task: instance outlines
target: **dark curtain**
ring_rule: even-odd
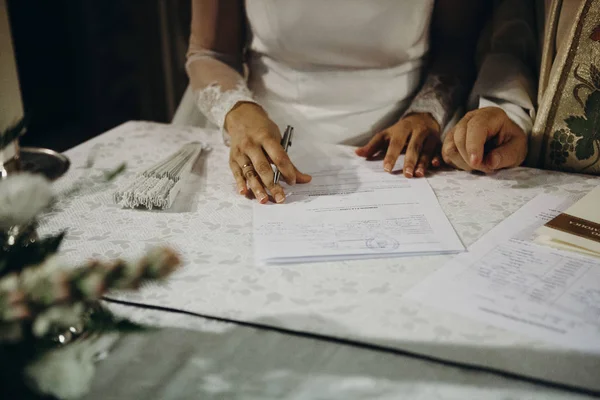
[[[187,84],[184,65],[189,29],[189,0],[8,0],[9,13],[25,111],[30,120],[28,132],[23,138],[23,144],[64,150],[129,120],[170,121]]]

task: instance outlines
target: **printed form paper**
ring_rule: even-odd
[[[357,157],[351,147],[326,145],[319,150],[313,149],[299,157],[295,156],[299,167],[314,177],[310,183],[286,188],[289,193],[285,204],[254,205],[254,239],[256,260],[262,263],[286,263],[431,254],[443,254],[460,252],[465,249],[441,208],[433,191],[425,179],[407,179],[403,175],[386,173],[382,168],[382,161],[366,161]]]
[[[540,195],[532,200],[518,211],[489,232],[464,253],[459,255],[410,291],[405,296],[425,304],[451,311],[493,325],[546,341],[589,352],[600,353],[600,260],[594,258],[533,243],[537,229],[573,204],[575,200],[544,195]]]

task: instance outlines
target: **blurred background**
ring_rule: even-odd
[[[189,33],[190,0],[0,0],[0,121],[15,120],[22,112],[30,118],[28,131],[21,140],[22,145],[45,147],[62,151],[97,135],[128,120],[145,120],[161,122],[170,122],[188,83],[184,65]]]

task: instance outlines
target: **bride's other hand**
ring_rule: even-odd
[[[274,173],[271,165],[271,161],[279,170],[283,179],[290,185],[297,183],[306,183],[312,180],[310,176],[302,173],[295,167],[280,144],[281,134],[276,124],[270,120],[266,112],[255,103],[238,103],[225,117],[225,129],[231,137],[229,164],[237,185],[238,192],[243,195],[249,194],[249,189],[259,202],[264,204],[269,201],[269,192],[275,202],[282,203],[286,200],[283,188],[278,184],[274,184]]]
[[[385,153],[383,164],[383,169],[391,173],[401,152],[406,148],[403,171],[404,175],[409,178],[416,177],[424,177],[430,166],[438,167],[441,163],[440,150],[441,145],[439,125],[429,113],[415,113],[406,116],[390,127],[378,133],[364,146],[357,149],[356,154],[362,157],[370,158],[380,153]]]

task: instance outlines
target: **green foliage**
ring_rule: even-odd
[[[571,132],[578,138],[575,151],[576,157],[580,160],[588,159],[594,155],[596,149],[594,144],[600,142],[600,91],[594,91],[588,98],[585,105],[585,116],[572,116],[566,119],[565,121]]]
[[[127,164],[123,163],[114,169],[110,171],[105,172],[104,176],[105,180],[105,181],[109,182],[113,180],[121,174],[126,170]]]

